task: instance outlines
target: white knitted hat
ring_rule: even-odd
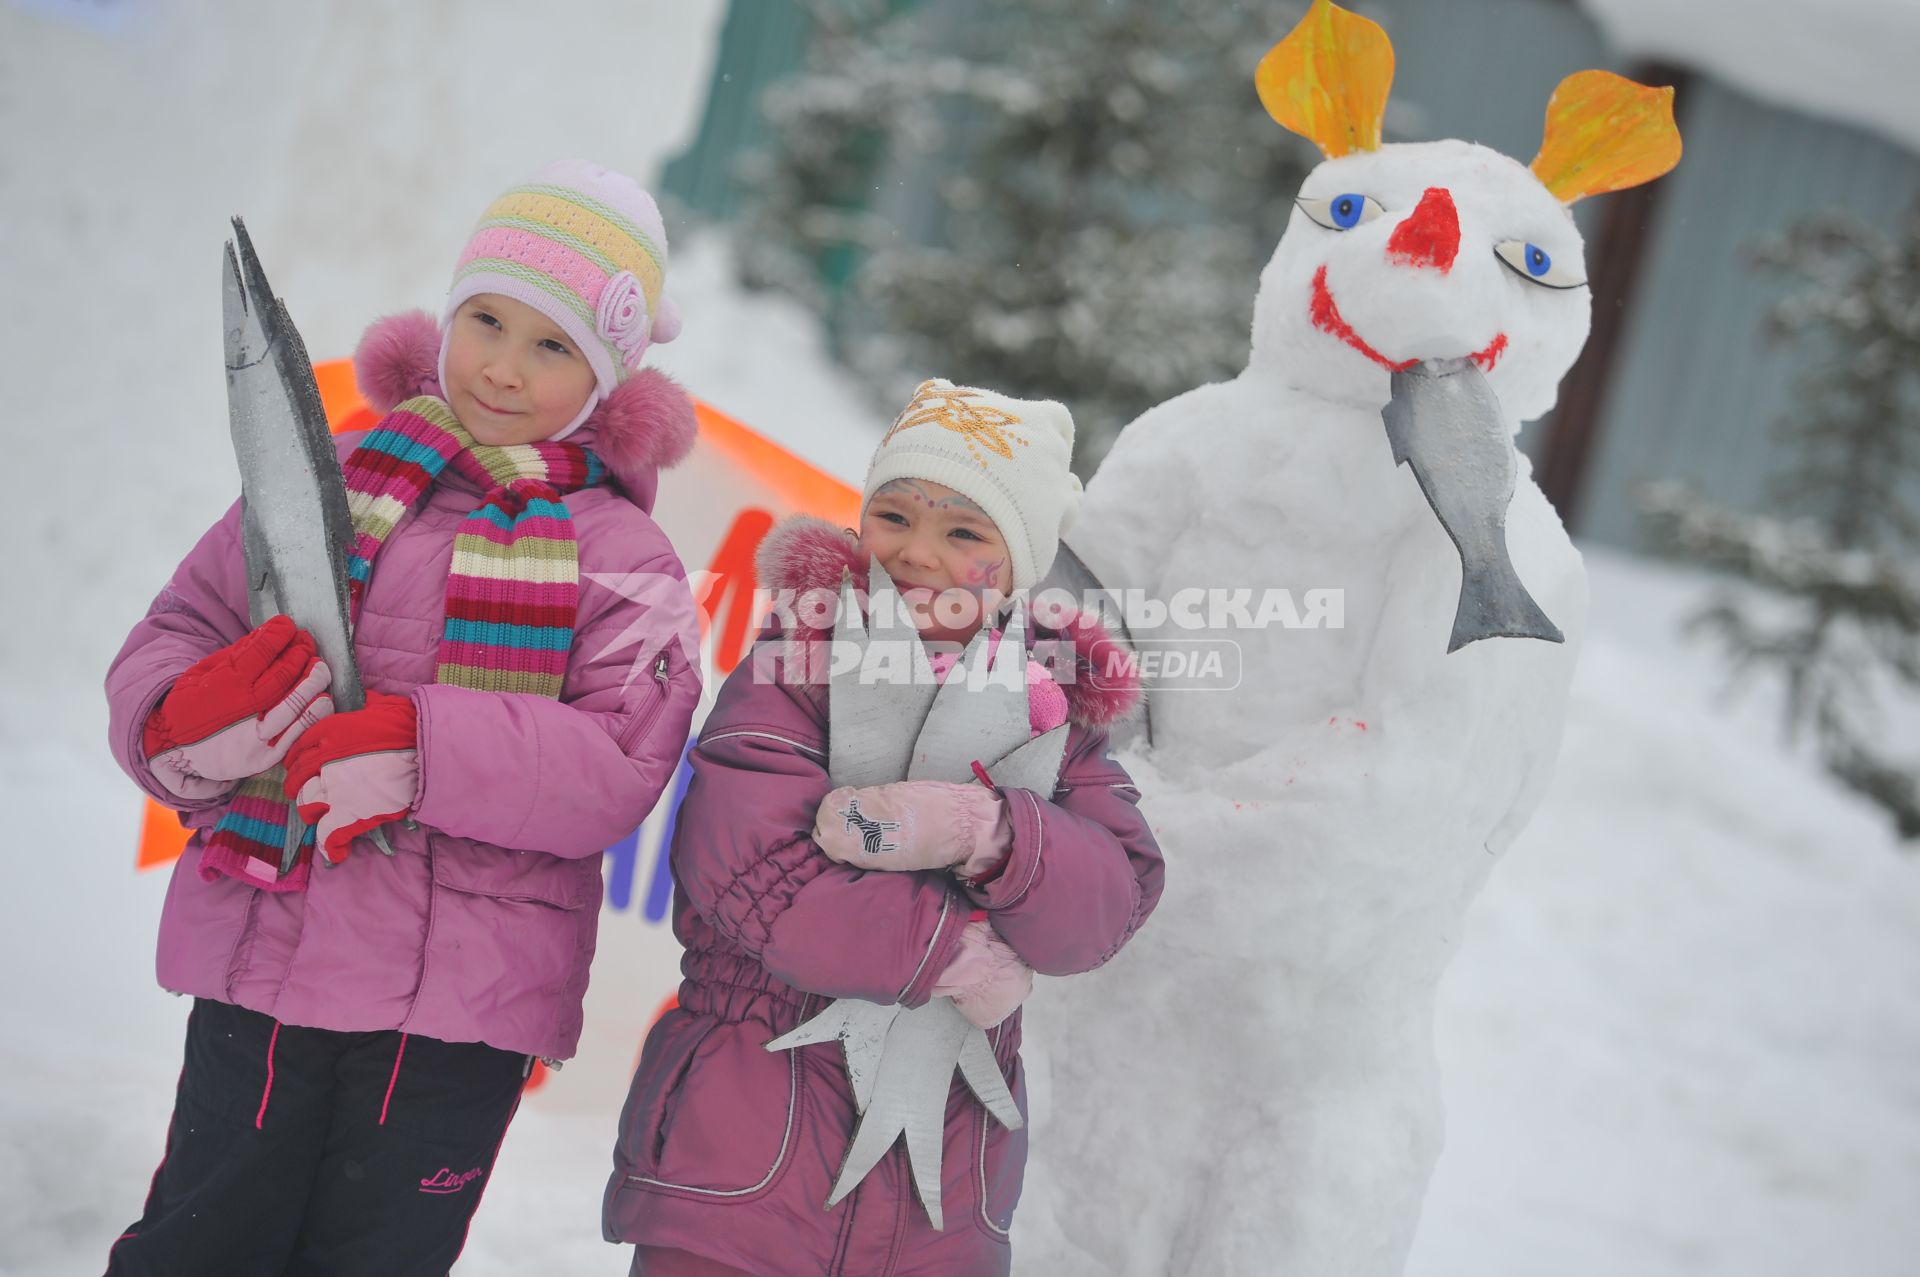
[[[899,478],[921,479],[950,487],[981,506],[1011,548],[1014,591],[1032,588],[1052,567],[1060,539],[1079,509],[1082,483],[1069,469],[1075,427],[1069,411],[1059,402],[1024,400],[936,379],[923,382],[873,454],[863,491],[862,512],[880,486]]]

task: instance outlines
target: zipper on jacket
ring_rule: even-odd
[[[623,753],[628,751],[634,742],[650,730],[666,701],[669,681],[669,659],[664,650],[656,659],[652,671],[657,693],[653,705],[643,712],[632,727],[620,735],[619,744]]]

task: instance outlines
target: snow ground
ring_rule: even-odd
[[[1553,793],[1486,886],[1440,994],[1437,1029],[1450,1128],[1408,1275],[1553,1274],[1558,1277],[1829,1273],[1882,1277],[1914,1273],[1920,1234],[1911,1206],[1920,1178],[1920,1087],[1910,1066],[1920,1055],[1920,865],[1872,812],[1781,744],[1766,696],[1723,697],[1719,662],[1676,635],[1677,619],[1698,604],[1703,586],[1694,574],[1592,550],[1591,630],[1574,685],[1566,740]]]
[[[241,210],[317,355],[345,353],[369,315],[435,299],[460,236],[492,190],[565,149],[648,173],[692,128],[717,28],[719,1],[636,6],[607,37],[643,50],[644,128],[587,108],[607,95],[533,40],[526,9],[501,5],[249,7],[135,9],[119,26],[69,24],[46,1],[0,10],[0,187],[11,235],[0,237],[0,331],[11,354],[6,434],[21,547],[0,568],[19,623],[0,631],[0,802],[16,830],[0,870],[0,1002],[7,1026],[0,1053],[0,1270],[7,1277],[97,1273],[105,1246],[136,1213],[163,1139],[186,1007],[152,985],[152,942],[165,876],[131,872],[138,797],[106,755],[99,681],[126,628],[234,487],[217,365],[215,254],[228,211]],[[1592,622],[1555,792],[1485,889],[1443,988],[1438,1026],[1451,1128],[1409,1271],[1412,1277],[1787,1277],[1813,1271],[1884,1277],[1914,1272],[1920,1237],[1911,1208],[1920,1187],[1920,866],[1866,809],[1777,742],[1763,699],[1721,704],[1716,660],[1674,637],[1673,623],[1701,591],[1691,574],[1594,553]],[[843,475],[858,474],[877,422],[856,391],[825,363],[803,315],[729,287],[721,245],[681,253],[673,275],[690,328],[661,358],[697,392]],[[597,1212],[618,1096],[596,1103],[578,1089],[618,1065],[583,1062],[522,1109],[459,1273],[624,1273],[626,1254],[598,1239]],[[502,82],[510,65],[578,97],[559,110],[509,111],[468,85]],[[476,73],[455,85],[405,52],[432,38]],[[467,24],[450,48],[441,30],[456,11]]]

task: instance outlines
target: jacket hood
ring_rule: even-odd
[[[640,369],[596,406],[584,424],[567,441],[591,447],[632,502],[650,513],[657,491],[659,470],[672,467],[688,454],[698,433],[692,400],[670,376],[654,368]],[[439,325],[422,309],[379,318],[366,330],[352,359],[359,389],[371,408],[383,415],[405,400],[421,394],[443,395],[436,373],[442,336]]]
[[[1047,624],[1029,623],[1029,640],[1066,639],[1072,642],[1076,656],[1076,679],[1061,686],[1069,705],[1069,721],[1083,727],[1103,729],[1135,716],[1143,700],[1138,667],[1124,643],[1112,635],[1096,615],[1070,608]],[[756,572],[762,588],[803,595],[816,589],[838,593],[844,572],[850,571],[863,600],[870,559],[843,531],[818,518],[796,514],[769,530],[756,553]],[[802,644],[827,640],[832,631],[799,624],[785,636],[789,655]]]

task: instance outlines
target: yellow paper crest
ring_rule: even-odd
[[[1607,71],[1589,70],[1568,75],[1557,87],[1548,103],[1542,147],[1530,166],[1534,175],[1565,205],[1586,197],[1640,185],[1667,173],[1680,161],[1682,145],[1672,109],[1674,90],[1670,87],[1647,87]]]
[[[1263,57],[1256,70],[1256,87],[1263,105],[1280,125],[1315,142],[1329,158],[1380,148],[1382,120],[1394,73],[1394,55],[1388,35],[1375,23],[1324,0],[1316,0],[1295,28]]]

